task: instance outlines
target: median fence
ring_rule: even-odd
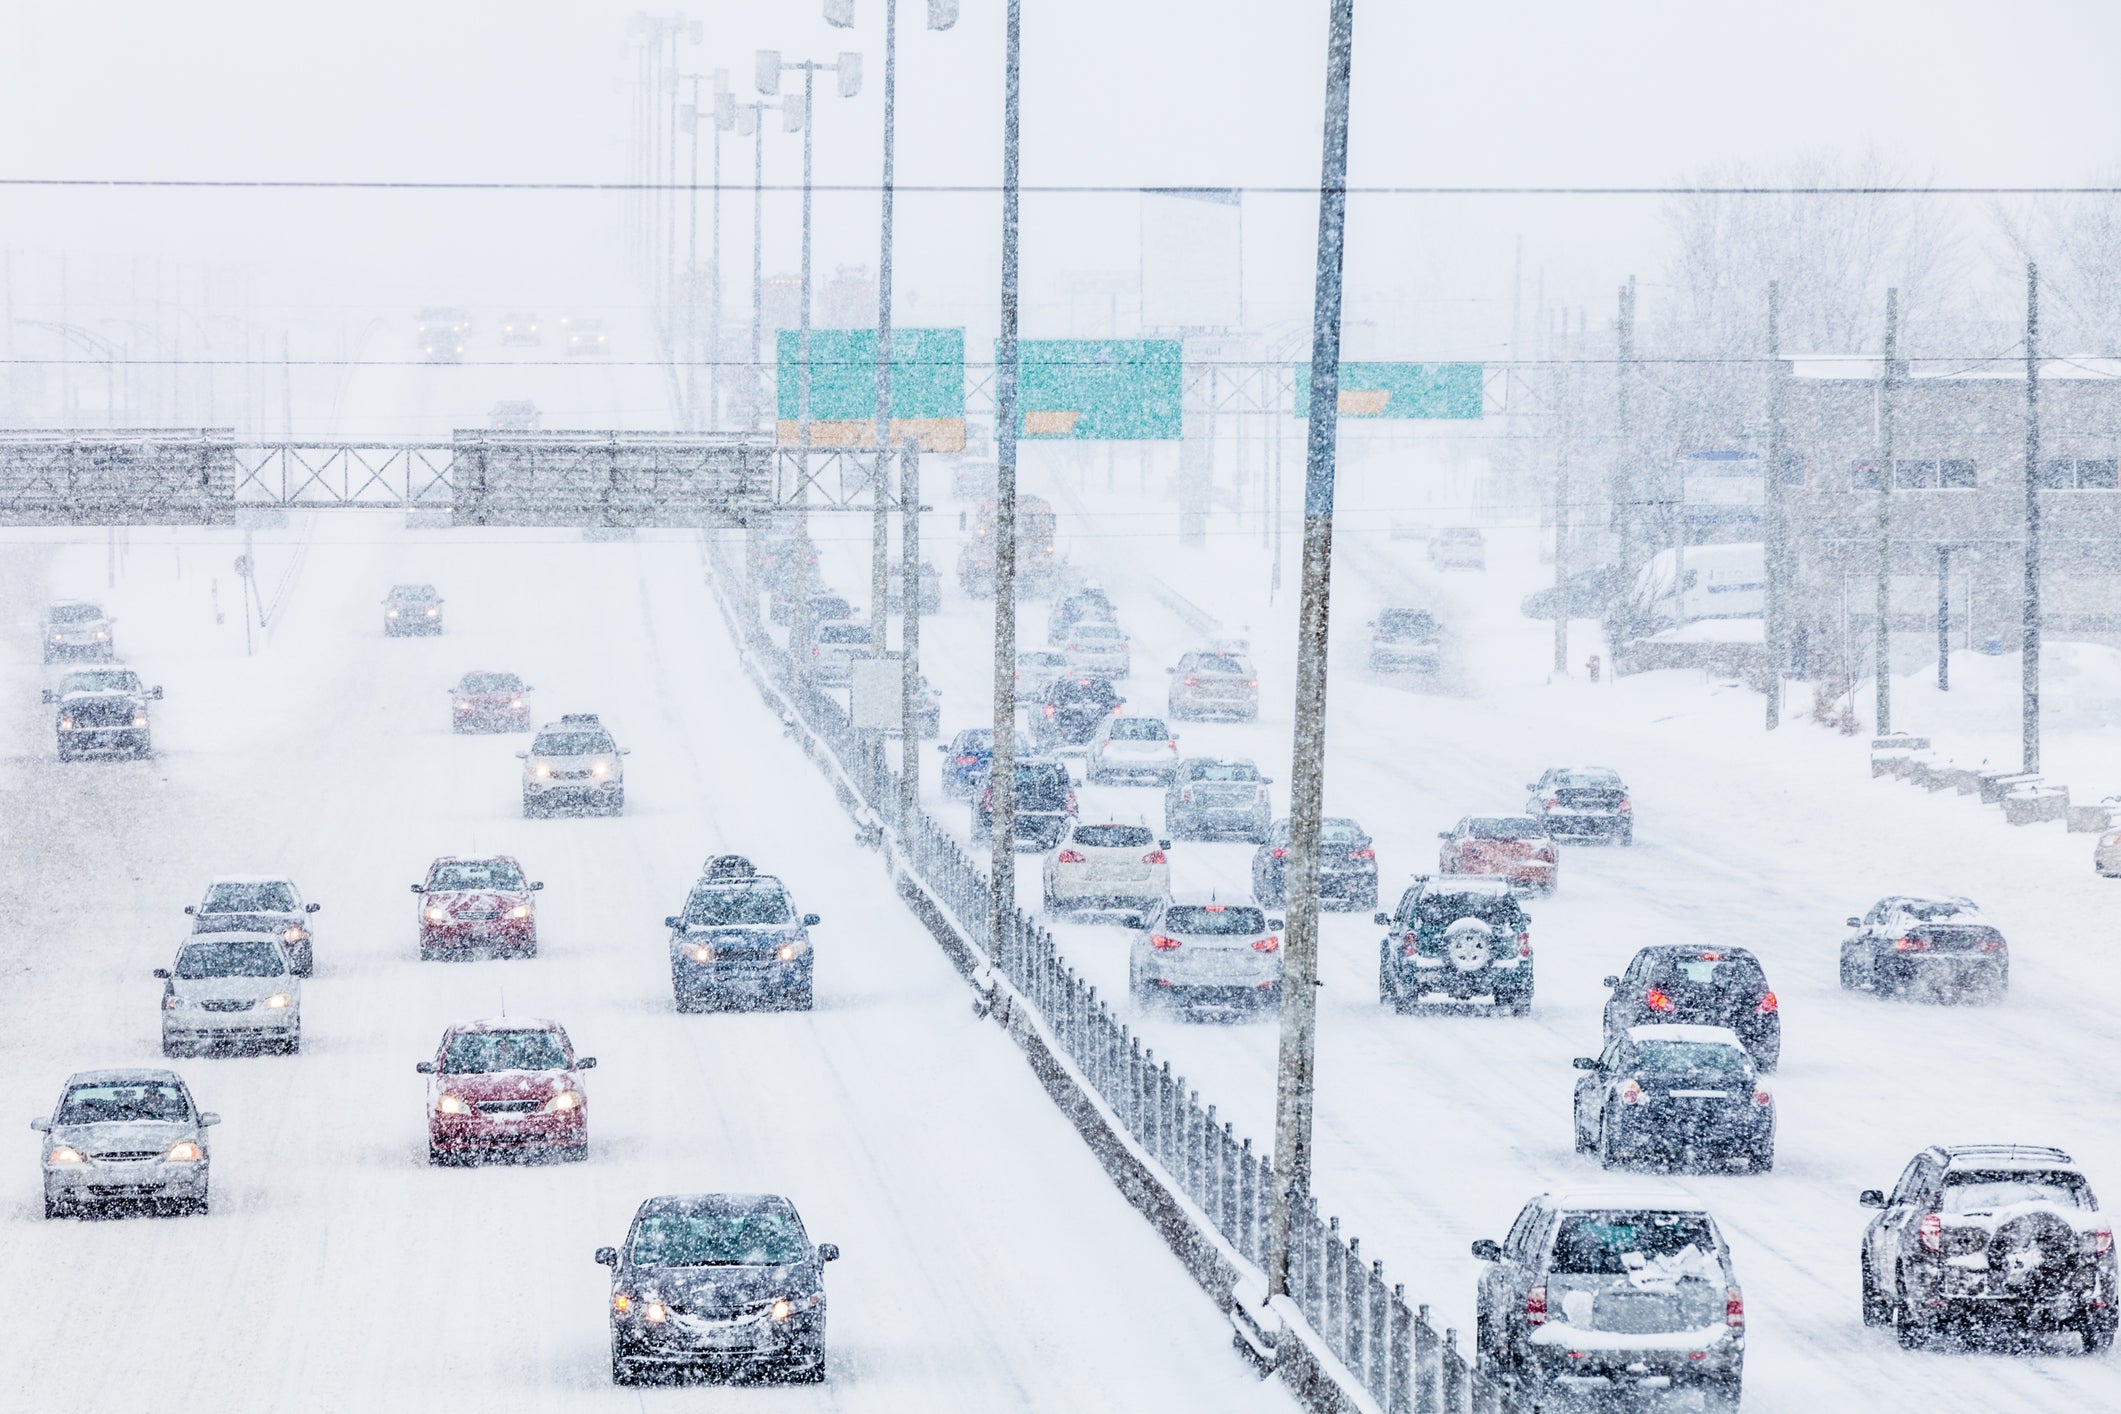
[[[1144,1177],[1164,1190],[1154,1202],[1132,1195],[1205,1287],[1230,1307],[1239,1347],[1275,1369],[1312,1408],[1410,1414],[1514,1414],[1519,1406],[1459,1351],[1457,1331],[1434,1329],[1425,1306],[1409,1308],[1403,1285],[1387,1282],[1383,1262],[1363,1256],[1359,1239],[1344,1234],[1338,1217],[1320,1218],[1316,1196],[1297,1194],[1287,1297],[1268,1305],[1263,1298],[1273,1162],[1148,1048],[1061,956],[1051,935],[1020,910],[1010,909],[1002,938],[990,937],[988,873],[922,809],[901,815],[898,778],[873,735],[855,730],[842,703],[795,673],[789,656],[759,624],[757,592],[742,563],[741,540],[705,535],[710,583],[755,685],[829,777],[866,836],[894,856],[900,872],[970,947],[983,1003],[1032,1033],[1043,1056],[1061,1058],[1066,1077],[1046,1076],[1057,1099],[1056,1079],[1097,1110],[1095,1118],[1125,1143],[1125,1155],[1104,1154],[1109,1171]],[[917,768],[919,743],[909,743],[902,757]]]

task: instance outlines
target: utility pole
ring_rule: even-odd
[[[1765,495],[1767,512],[1766,579],[1764,638],[1767,661],[1765,728],[1770,731],[1777,729],[1782,714],[1788,579],[1788,549],[1783,462],[1785,455],[1783,439],[1787,387],[1779,351],[1779,282],[1768,282],[1767,353],[1769,364],[1769,420]]]
[[[692,87],[689,122],[684,124],[689,133],[689,174],[686,271],[683,286],[685,309],[685,372],[682,404],[689,426],[696,431],[702,425],[698,410],[697,255],[697,193],[699,169],[699,131],[702,117],[699,103],[701,75],[689,75]],[[714,147],[719,148],[718,133]]]
[[[1269,1298],[1287,1295],[1293,1198],[1310,1187],[1314,1079],[1320,859],[1332,536],[1336,450],[1349,105],[1354,0],[1332,0],[1329,23],[1304,512],[1301,597],[1291,785],[1286,927],[1279,1042],[1273,1185],[1267,1277]]]
[[[1876,520],[1875,657],[1876,733],[1882,735],[1891,731],[1890,597],[1891,501],[1895,476],[1893,400],[1896,381],[1898,303],[1896,289],[1887,290],[1886,327],[1880,393],[1881,450],[1880,483]]]
[[[1008,925],[1015,906],[1015,599],[1017,480],[1019,151],[1021,0],[1006,0],[1000,317],[995,376],[997,462],[993,730],[990,777],[992,830],[989,962],[1002,962]]]
[[[902,610],[902,678],[901,764],[899,820],[902,832],[916,817],[919,799],[919,621],[921,609],[919,600],[920,526],[919,446],[916,438],[904,441],[899,457],[900,474]]]
[[[882,174],[880,192],[880,245],[874,445],[872,548],[872,650],[880,655],[885,651],[888,628],[888,499],[886,495],[886,461],[890,444],[891,416],[895,106],[895,57],[897,0],[885,0],[885,27]],[[909,564],[902,567],[902,597],[913,607],[917,598],[917,565]],[[905,761],[912,762],[914,738],[905,741]],[[909,685],[908,712],[912,709]]]
[[[707,429],[714,430],[720,426],[722,405],[719,393],[721,377],[723,302],[721,259],[722,134],[734,127],[733,101],[727,90],[726,70],[714,71],[716,96],[712,163],[713,189],[711,200],[711,296],[708,337],[709,351]]]
[[[1574,430],[1574,379],[1572,374],[1565,376],[1561,410],[1562,420],[1554,478],[1553,515],[1555,530],[1554,575],[1555,599],[1553,632],[1554,673],[1564,675],[1568,672],[1569,594],[1568,580],[1569,566],[1568,550],[1569,530],[1568,484],[1570,444]]]
[[[2040,530],[2039,471],[2040,449],[2038,339],[2038,285],[2036,264],[2028,261],[2026,342],[2027,408],[2025,486],[2024,615],[2022,649],[2022,771],[2029,774],[2039,772],[2041,739],[2040,718],[2040,660],[2042,641],[2040,586]]]
[[[1937,547],[1938,561],[1938,691],[1949,692],[1950,625],[1949,572],[1951,548],[1941,544]]]
[[[1616,658],[1620,639],[1632,635],[1634,625],[1628,620],[1626,607],[1633,590],[1636,571],[1633,540],[1635,464],[1631,428],[1631,380],[1634,351],[1636,298],[1634,276],[1619,290],[1617,327],[1615,392],[1618,439],[1611,486],[1613,527],[1616,533],[1616,564],[1621,610],[1608,610],[1621,632],[1615,635]]]

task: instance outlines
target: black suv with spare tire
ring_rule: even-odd
[[[1389,929],[1380,943],[1379,1000],[1403,1013],[1427,1000],[1465,1002],[1487,997],[1495,1009],[1521,1016],[1529,1012],[1534,986],[1529,917],[1504,879],[1479,876],[1417,877],[1392,913],[1377,912],[1373,921]]]

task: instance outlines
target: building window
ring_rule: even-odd
[[[1977,485],[1977,466],[1972,459],[1895,459],[1893,485],[1896,491],[1940,489],[1975,489]],[[1881,487],[1883,480],[1880,462],[1867,460],[1851,463],[1851,490],[1874,491]]]
[[[1942,489],[1977,489],[1977,474],[1976,463],[1969,459],[1944,459],[1939,462],[1939,484]]]
[[[1858,491],[1874,491],[1880,489],[1882,482],[1881,463],[1874,461],[1857,461],[1852,464],[1851,489]]]
[[[2121,463],[2114,458],[2050,458],[2041,463],[2039,483],[2042,490],[2121,490],[2121,479],[2117,479],[2117,471],[2121,471]]]

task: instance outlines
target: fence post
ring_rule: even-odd
[[[1263,1154],[1257,1157],[1254,1169],[1247,1223],[1248,1252],[1255,1264],[1263,1264],[1266,1259],[1265,1231],[1275,1180],[1271,1156]]]
[[[1324,1318],[1324,1287],[1327,1233],[1325,1225],[1318,1217],[1318,1207],[1316,1195],[1307,1193],[1305,1201],[1306,1226],[1314,1251],[1314,1257],[1306,1263],[1306,1299],[1308,1316],[1316,1325],[1322,1325]]]
[[[1359,1238],[1351,1237],[1347,1242],[1343,1268],[1343,1292],[1342,1296],[1343,1330],[1341,1357],[1344,1363],[1360,1382],[1366,1373],[1367,1328],[1362,1321],[1368,1310],[1362,1297],[1364,1278],[1363,1264],[1360,1255]]]
[[[1457,1348],[1457,1332],[1455,1328],[1445,1328],[1440,1360],[1443,1386],[1443,1409],[1446,1414],[1465,1414],[1466,1368]]]
[[[1219,1138],[1220,1152],[1220,1189],[1223,1237],[1243,1256],[1243,1246],[1239,1240],[1238,1213],[1238,1150],[1232,1122],[1223,1121]]]
[[[1368,1338],[1368,1389],[1381,1404],[1387,1398],[1389,1371],[1387,1353],[1388,1335],[1391,1316],[1383,1274],[1383,1264],[1380,1260],[1373,1260],[1366,1284],[1368,1298],[1365,1304],[1366,1331]]]
[[[1405,1303],[1404,1284],[1395,1284],[1392,1289],[1389,1311],[1389,1345],[1387,1359],[1389,1379],[1384,1403],[1386,1414],[1415,1414],[1415,1401],[1413,1345],[1414,1324],[1412,1315]]]
[[[1429,1307],[1422,1303],[1413,1329],[1414,1341],[1414,1401],[1416,1414],[1439,1414],[1440,1393],[1439,1388],[1440,1361],[1436,1333],[1429,1319]]]

